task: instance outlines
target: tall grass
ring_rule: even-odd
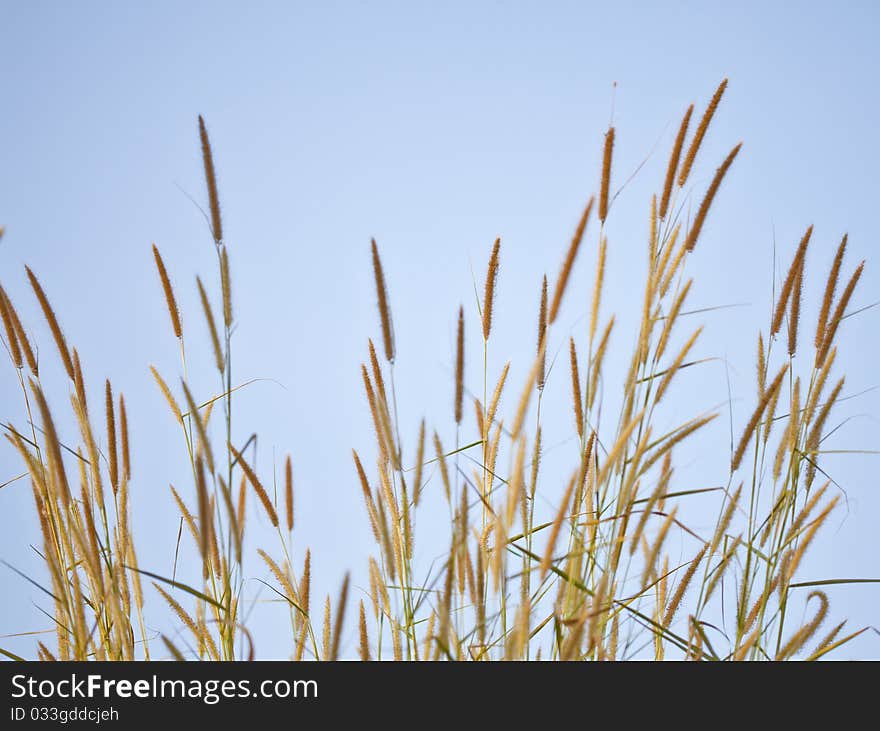
[[[456,306],[455,377],[446,385],[452,401],[448,424],[422,425],[405,450],[398,410],[395,332],[379,244],[370,243],[381,349],[370,340],[360,371],[373,425],[374,447],[353,449],[352,491],[361,493],[375,545],[373,555],[353,569],[367,577],[368,597],[354,605],[347,573],[336,598],[312,598],[311,552],[293,556],[295,466],[287,456],[280,490],[255,468],[256,441],[237,443],[234,417],[232,260],[236,252],[224,239],[214,157],[205,122],[198,119],[218,292],[195,280],[212,352],[197,355],[215,365],[214,383],[192,383],[187,374],[190,318],[184,318],[159,248],[152,249],[170,330],[181,354],[178,374],[151,372],[190,465],[169,491],[188,539],[178,546],[181,561],[199,566],[201,580],[194,585],[139,565],[130,523],[131,445],[124,398],[106,381],[102,401],[87,396],[82,365],[35,273],[26,271],[69,382],[69,403],[79,431],[74,443],[61,442],[55,427],[60,401],[46,393],[31,338],[10,298],[0,289],[3,340],[21,391],[21,415],[3,427],[29,478],[42,537],[43,576],[27,577],[51,599],[54,642],[37,642],[39,659],[250,658],[255,650],[243,618],[247,511],[263,510],[277,534],[275,546],[255,548],[272,579],[269,587],[287,609],[293,638],[285,653],[294,659],[338,659],[347,625],[357,632],[357,655],[363,660],[609,660],[645,657],[702,660],[819,659],[862,633],[840,622],[819,632],[831,612],[820,582],[805,582],[798,573],[804,557],[839,502],[822,463],[822,442],[845,380],[832,374],[837,357],[836,339],[864,267],[845,262],[846,235],[829,271],[817,323],[801,323],[801,297],[807,272],[805,264],[813,228],[808,226],[783,280],[770,322],[757,333],[755,405],[735,436],[722,488],[690,488],[675,481],[675,456],[686,442],[698,442],[718,412],[681,415],[669,391],[704,361],[694,355],[703,327],[688,327],[689,261],[742,144],[732,145],[688,219],[691,176],[726,88],[726,79],[718,88],[689,138],[693,104],[684,113],[659,188],[649,201],[646,279],[638,284],[640,316],[634,332],[619,333],[614,316],[602,312],[607,248],[606,222],[614,215],[614,127],[606,132],[596,195],[587,201],[554,281],[543,280],[538,300],[536,348],[523,383],[512,384],[509,361],[500,373],[490,373],[496,289],[503,285],[503,242],[493,242],[476,307]],[[569,339],[554,329],[582,249],[595,259],[588,326]],[[544,464],[543,426],[548,419],[567,422],[577,444],[551,472]],[[418,524],[426,520],[448,524],[441,560],[426,568],[415,558]],[[173,636],[148,633],[143,609],[147,581],[181,631]],[[682,517],[687,501],[698,495],[716,500],[716,523],[709,533],[691,528]],[[550,385],[571,390],[571,411],[550,415],[541,406]],[[609,373],[605,356],[630,344],[627,373]],[[680,562],[668,548],[675,536],[687,536],[690,553]],[[618,413],[603,412],[607,390],[621,383]],[[465,382],[465,359],[482,364],[480,384]],[[568,352],[551,379],[547,354],[558,346]],[[551,520],[536,519],[538,500],[556,505]],[[669,413],[680,414],[674,429],[661,428]]]

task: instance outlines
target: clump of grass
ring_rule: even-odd
[[[51,599],[56,643],[37,642],[37,658],[123,660],[161,656],[230,660],[254,655],[244,622],[245,556],[253,549],[267,574],[264,582],[290,614],[290,658],[385,660],[606,660],[678,657],[694,660],[819,659],[860,635],[838,623],[811,647],[830,610],[828,596],[798,575],[805,554],[837,505],[826,484],[814,489],[830,415],[842,397],[843,377],[826,387],[837,356],[836,338],[864,268],[859,263],[836,298],[848,237],[843,236],[827,278],[810,354],[798,339],[811,226],[795,251],[765,332],[758,335],[756,400],[729,455],[718,455],[723,486],[707,489],[678,483],[674,458],[681,446],[699,439],[718,412],[683,414],[670,389],[708,360],[695,354],[703,327],[685,328],[685,302],[695,288],[688,262],[742,145],[736,144],[717,169],[692,220],[683,218],[685,187],[728,82],[719,86],[688,143],[692,104],[682,118],[658,191],[650,199],[647,263],[635,331],[620,334],[602,308],[608,254],[625,246],[608,240],[615,131],[605,133],[597,199],[600,225],[592,247],[587,232],[595,197],[583,208],[552,289],[543,275],[537,309],[538,337],[524,382],[514,388],[510,361],[490,379],[488,354],[500,276],[501,238],[491,246],[483,289],[474,307],[457,309],[451,424],[420,422],[414,450],[403,450],[394,376],[398,361],[385,272],[376,240],[370,245],[383,363],[370,339],[361,372],[376,444],[352,453],[357,484],[375,544],[353,621],[346,610],[355,581],[346,573],[334,605],[329,595],[312,622],[312,553],[293,556],[295,521],[294,462],[286,455],[279,489],[273,472],[256,470],[256,441],[233,420],[234,394],[247,384],[233,384],[232,248],[223,235],[214,156],[203,118],[197,119],[216,262],[216,312],[206,276],[195,279],[217,381],[206,384],[189,379],[181,311],[165,261],[153,244],[158,283],[181,359],[177,379],[150,368],[191,468],[170,494],[179,514],[180,536],[172,571],[158,573],[139,566],[129,517],[133,449],[124,397],[106,380],[102,426],[92,421],[81,362],[34,272],[25,270],[70,383],[70,405],[79,430],[75,443],[61,442],[55,425],[57,410],[41,379],[35,348],[6,290],[0,288],[4,343],[20,387],[26,427],[4,424],[5,435],[20,457],[31,486],[41,533],[45,575],[38,583]],[[595,256],[588,325],[571,332],[559,332],[563,300],[582,249]],[[478,392],[465,373],[469,316],[480,319],[483,397],[472,397],[474,424],[465,420],[465,395]],[[150,636],[144,616],[143,577],[147,577],[178,632]],[[277,535],[277,549],[247,545],[248,506],[254,499]],[[715,526],[700,530],[686,524],[688,500],[698,495],[718,498]],[[545,454],[543,426],[551,417],[571,432],[566,448]],[[542,411],[544,394],[555,387],[571,393],[571,405],[560,416]],[[449,525],[442,544],[422,547],[418,524],[425,519]],[[628,368],[620,379],[605,367],[607,352],[632,344]],[[547,356],[561,347],[568,349],[568,372],[561,376]],[[792,607],[816,609],[804,623],[792,621]],[[424,566],[415,549],[442,557]],[[787,317],[786,346],[776,346]],[[356,640],[348,644],[346,626],[351,624]]]

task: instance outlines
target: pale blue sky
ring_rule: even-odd
[[[638,316],[629,269],[643,267],[647,201],[661,180],[672,136],[689,101],[702,107],[725,75],[731,83],[701,153],[694,181],[701,190],[730,146],[746,142],[712,211],[692,265],[694,306],[744,305],[706,315],[700,353],[728,361],[736,429],[742,425],[754,400],[754,341],[770,307],[774,237],[783,267],[807,224],[815,224],[804,317],[812,324],[818,289],[842,232],[850,232],[847,272],[862,258],[870,259],[853,306],[880,300],[876,252],[878,185],[877,6],[873,3],[681,3],[497,2],[435,3],[56,3],[0,1],[0,222],[8,228],[0,247],[0,277],[48,355],[46,376],[61,410],[66,387],[21,269],[26,262],[39,274],[96,390],[109,375],[130,404],[135,456],[132,502],[142,566],[162,572],[170,566],[178,524],[166,484],[185,480],[185,452],[147,371],[152,362],[171,377],[179,361],[151,261],[150,242],[160,246],[177,287],[194,352],[206,344],[193,282],[197,271],[214,275],[214,257],[204,220],[187,196],[205,200],[195,118],[204,114],[213,140],[233,270],[237,318],[235,379],[268,378],[241,393],[237,409],[239,438],[259,430],[260,468],[269,470],[274,452],[294,455],[300,527],[295,548],[313,547],[320,591],[335,590],[345,567],[362,574],[372,544],[349,457],[352,445],[370,453],[372,436],[358,375],[368,336],[377,336],[368,242],[375,235],[383,252],[399,348],[397,379],[404,437],[411,445],[422,414],[451,442],[451,362],[455,312],[461,302],[477,335],[472,276],[481,277],[493,238],[502,236],[502,270],[490,373],[511,357],[513,383],[519,385],[531,356],[540,275],[555,272],[583,204],[596,187],[602,136],[612,115],[617,129],[615,188],[646,158],[641,172],[616,201],[609,222],[609,285],[604,312],[619,311],[623,329]],[[876,455],[846,455],[826,462],[849,498],[803,570],[813,578],[880,575],[876,526],[880,508]],[[0,491],[0,557],[30,572],[38,567],[26,543],[38,541],[29,489],[20,481]],[[877,386],[877,309],[847,321],[840,338],[849,396]],[[880,396],[872,390],[838,407],[834,424],[852,418],[834,437],[835,448],[880,449]],[[8,572],[1,575],[0,635],[44,628],[39,593]],[[724,482],[730,419],[726,411],[704,452],[684,454],[683,481]],[[552,349],[583,329],[595,243],[594,235],[580,258]],[[727,401],[727,376],[720,360],[702,370],[676,395],[687,415]],[[879,589],[858,585],[831,590],[832,612],[858,625],[878,624]],[[567,373],[560,368],[548,384],[549,444],[570,438]],[[256,613],[261,656],[285,656],[286,614],[273,604]],[[24,421],[12,367],[0,365],[0,419]],[[214,384],[206,349],[192,357],[191,375],[207,398]],[[0,484],[20,470],[10,447],[0,445]],[[255,520],[256,545],[276,546],[267,523]],[[859,647],[861,653],[880,657],[880,638],[870,632]],[[468,373],[474,388],[482,381],[472,337]],[[620,339],[610,365],[622,363],[631,343]],[[32,640],[2,640],[4,646],[30,653]],[[715,516],[694,514],[704,529]]]

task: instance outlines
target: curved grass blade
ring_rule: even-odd
[[[123,564],[126,569],[135,571],[149,577],[163,582],[171,586],[182,590],[201,600],[206,602],[217,608],[225,611],[227,607],[201,592],[185,584],[139,568]]]
[[[829,653],[835,649],[847,643],[856,637],[867,631],[868,627],[865,627],[839,640],[836,641],[807,657],[804,661],[814,661]]]
[[[845,584],[860,584],[867,583],[869,584],[880,583],[880,579],[876,578],[853,578],[849,579],[831,579],[792,583],[788,585],[791,588],[797,588],[823,586]]]
[[[264,580],[258,578],[254,579],[267,587],[287,602],[301,613],[305,617],[309,616],[307,614],[298,604],[285,594],[281,592]]]
[[[15,654],[0,647],[0,654],[14,661],[22,662],[26,662],[25,659]]]
[[[57,596],[37,582],[4,560],[1,560],[2,564],[30,583],[53,599],[57,603],[61,603]]]

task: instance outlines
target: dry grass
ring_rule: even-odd
[[[700,437],[718,414],[679,414],[668,389],[702,363],[691,356],[702,328],[685,329],[683,306],[693,284],[686,267],[741,146],[737,144],[717,169],[692,220],[684,220],[687,182],[727,84],[716,90],[691,140],[686,139],[694,106],[686,110],[651,208],[648,262],[635,332],[614,333],[615,318],[602,313],[613,166],[614,127],[605,136],[598,190],[595,266],[588,328],[574,336],[554,331],[579,250],[587,249],[592,197],[582,211],[550,295],[545,275],[539,297],[537,349],[517,390],[508,364],[490,379],[488,364],[501,255],[500,239],[491,247],[481,300],[472,312],[458,308],[454,362],[452,424],[421,425],[413,449],[403,449],[394,381],[396,354],[390,302],[378,244],[370,242],[384,363],[370,341],[361,373],[374,427],[375,448],[354,452],[353,489],[361,491],[376,553],[353,568],[369,577],[360,585],[345,575],[335,604],[328,595],[313,618],[311,551],[291,556],[295,524],[293,462],[286,456],[280,490],[254,469],[253,442],[236,443],[233,426],[232,336],[232,256],[223,235],[213,153],[203,119],[199,127],[221,308],[217,316],[202,277],[196,283],[218,378],[214,386],[188,381],[184,328],[171,280],[156,246],[153,252],[173,336],[179,341],[181,381],[151,371],[192,468],[170,492],[193,545],[180,545],[182,567],[199,566],[201,579],[195,585],[139,567],[129,517],[132,448],[124,399],[106,381],[100,425],[88,408],[82,368],[37,277],[25,270],[71,385],[70,405],[79,430],[75,443],[61,444],[55,426],[58,404],[45,393],[33,345],[6,290],[0,289],[4,343],[21,389],[23,418],[4,427],[31,483],[46,572],[35,580],[51,596],[55,642],[34,645],[39,659],[242,658],[253,654],[242,613],[247,505],[255,498],[277,532],[276,550],[256,549],[271,578],[270,587],[290,614],[290,658],[502,660],[509,659],[609,660],[644,657],[702,660],[819,659],[861,633],[838,624],[816,645],[809,645],[831,611],[826,594],[797,575],[802,559],[838,503],[825,486],[810,489],[822,466],[822,440],[845,381],[826,387],[837,354],[836,339],[865,264],[859,264],[836,299],[847,240],[844,236],[828,277],[810,354],[798,334],[811,226],[797,248],[766,331],[758,335],[756,402],[731,453],[725,487],[710,491],[674,484],[676,450]],[[617,414],[602,413],[607,351],[633,344]],[[473,398],[475,425],[464,420],[464,395],[480,391],[466,381],[467,319],[480,319],[478,359],[482,361],[482,398]],[[558,479],[545,466],[542,423],[561,418],[573,435]],[[147,633],[141,582],[148,576],[180,632],[170,636]],[[425,568],[414,558],[420,519],[449,524],[440,559]],[[687,500],[697,494],[717,498],[717,521],[705,534],[685,523]],[[571,394],[571,411],[552,417],[541,410],[545,390],[558,386]],[[567,346],[570,374],[555,378],[548,353]],[[536,506],[544,500],[556,506],[549,521],[538,521]],[[787,347],[776,344],[787,315]],[[815,610],[803,624],[792,619],[811,606]],[[671,545],[689,546],[681,564]],[[348,594],[366,585],[361,599]],[[678,425],[664,430],[672,413]]]

